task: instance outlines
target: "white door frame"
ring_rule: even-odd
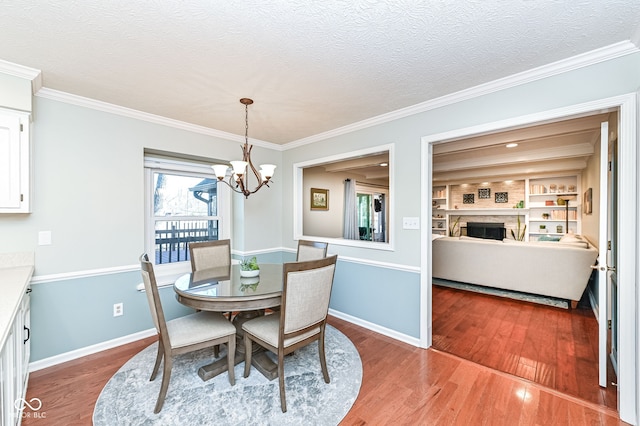
[[[637,124],[639,120],[636,93],[622,95],[495,122],[424,136],[421,140],[421,223],[426,224],[431,221],[432,165],[433,144],[440,143],[483,134],[499,132],[508,129],[567,119],[619,108],[619,152],[618,211],[620,231],[618,237],[619,256],[617,268],[620,295],[619,366],[618,385],[619,396],[618,401],[620,419],[632,424],[639,424],[636,407],[640,407],[640,396],[638,390],[640,379],[637,357],[640,352],[637,336],[640,299],[637,289],[640,266],[637,261],[640,253],[638,229],[638,198],[637,193],[639,160],[637,146]],[[432,308],[431,304],[432,278],[431,256],[429,250],[421,250],[421,278],[420,347],[430,347],[432,342]],[[424,247],[430,247],[432,235],[430,226],[423,226],[420,232]]]

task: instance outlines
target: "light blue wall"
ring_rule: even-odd
[[[228,159],[238,157],[238,143],[42,98],[35,97],[33,132],[35,173],[33,214],[0,216],[0,252],[36,251],[36,277],[51,277],[33,286],[33,361],[60,354],[150,328],[144,295],[134,290],[140,279],[135,267],[143,246],[143,151],[145,147],[212,158]],[[276,181],[272,188],[252,195],[247,201],[233,200],[245,206],[235,225],[243,230],[234,233],[236,247],[243,252],[258,252],[260,261],[286,261],[294,258],[292,181],[293,163],[395,142],[395,191],[389,198],[395,209],[394,252],[332,245],[328,252],[339,254],[345,261],[339,261],[331,304],[332,309],[414,338],[419,337],[420,273],[406,272],[419,267],[422,253],[430,245],[421,243],[419,231],[401,229],[402,216],[420,216],[420,169],[421,137],[442,132],[636,91],[640,86],[640,54],[634,54],[560,75],[529,83],[282,152],[256,147],[253,152],[258,160],[278,164]],[[183,311],[166,288],[162,297],[172,315],[180,315]],[[37,233],[43,230],[52,230],[53,246],[37,246]],[[52,278],[95,270],[107,270],[106,274],[88,278]],[[112,304],[124,301],[125,316],[112,318]],[[107,273],[110,268],[128,269],[132,272]],[[399,267],[380,267],[376,263],[395,265]]]
[[[398,270],[344,261],[339,261],[336,270],[330,305],[331,309],[403,334],[416,338],[420,335],[420,325],[418,320],[420,313],[420,299],[419,295],[420,277],[419,273]]]
[[[50,282],[32,285],[31,310],[31,328],[32,332],[31,361],[36,361],[145,330],[153,328],[147,300],[145,292],[136,291],[136,286],[142,282],[139,270],[91,277]],[[194,311],[176,302],[174,290],[170,287],[160,288],[160,293],[166,318],[172,319]],[[120,302],[124,303],[124,316],[113,317],[113,304]]]

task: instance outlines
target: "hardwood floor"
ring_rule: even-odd
[[[580,305],[577,309],[567,310],[433,285],[433,347],[494,369],[515,375],[558,391],[616,410],[617,406],[617,389],[610,384],[605,390],[598,386],[598,325],[590,306]],[[609,383],[616,380],[614,370],[609,362]]]
[[[335,318],[330,318],[329,323],[343,332],[357,347],[363,362],[363,380],[358,399],[340,425],[480,425],[520,425],[565,424],[622,425],[614,411],[564,395],[535,383],[509,375],[433,349],[420,349]],[[42,399],[44,418],[24,418],[23,426],[64,425],[90,425],[95,402],[102,388],[119,367],[154,340],[150,338],[33,373],[30,377],[27,400],[34,397]]]

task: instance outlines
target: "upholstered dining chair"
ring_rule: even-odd
[[[248,377],[251,369],[252,341],[277,355],[279,386],[282,412],[286,412],[284,377],[284,356],[314,341],[318,341],[320,364],[325,383],[330,381],[326,363],[324,340],[329,303],[334,277],[337,255],[321,259],[303,262],[284,263],[283,268],[283,281],[282,300],[280,312],[259,317],[243,323],[245,350],[245,359],[244,378]]]
[[[158,398],[155,406],[154,413],[159,413],[162,409],[169,385],[174,356],[225,343],[227,344],[228,375],[230,384],[235,385],[234,366],[236,339],[236,329],[221,313],[203,311],[166,321],[159,294],[153,266],[145,252],[140,258],[142,277],[153,321],[159,336],[157,358],[149,381],[155,380],[162,360],[164,357],[164,364],[162,381]]]
[[[328,243],[323,242],[319,242],[304,240],[299,240],[298,243],[297,254],[296,261],[302,261],[314,260],[324,258],[327,256]]]
[[[189,249],[192,271],[199,270],[231,265],[231,251],[230,246],[231,244],[229,239],[225,239],[223,240],[216,240],[200,242],[193,242],[189,244]]]
[[[231,244],[228,238],[223,240],[215,240],[200,242],[194,242],[189,244],[190,259],[193,273],[198,270],[222,267],[231,265],[231,251],[230,246]],[[213,354],[217,357],[219,353],[219,346],[216,346]],[[232,312],[226,313],[230,321],[232,318]]]

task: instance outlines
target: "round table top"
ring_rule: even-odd
[[[279,306],[283,283],[283,264],[260,264],[260,274],[255,277],[240,277],[240,265],[232,265],[228,267],[206,269],[183,275],[177,279],[174,285],[174,289],[178,302],[197,309],[223,312],[262,309]]]

